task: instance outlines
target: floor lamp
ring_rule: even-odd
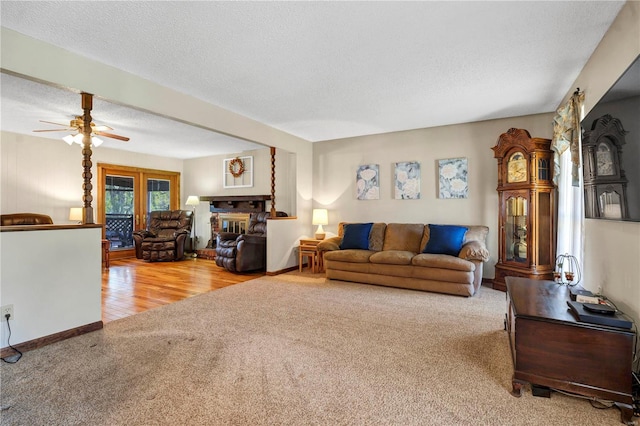
[[[196,247],[197,247],[198,238],[196,232],[196,213],[195,215],[196,206],[199,205],[199,196],[188,196],[186,203],[187,206],[192,206],[193,210],[192,220],[193,230],[192,256],[197,257]]]

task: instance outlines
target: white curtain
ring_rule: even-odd
[[[565,152],[559,156],[559,168],[560,172],[557,177],[558,195],[557,200],[558,210],[557,233],[557,242],[556,247],[557,255],[566,254],[573,255],[582,268],[583,262],[584,207],[582,177],[581,172],[579,177],[580,181],[578,186],[573,186],[573,178],[572,176],[573,164],[571,160],[571,152],[565,149]]]
[[[567,254],[574,256],[582,269],[584,248],[583,244],[584,226],[584,197],[581,167],[580,121],[582,117],[584,94],[577,90],[567,103],[558,109],[558,114],[554,119],[554,135],[552,145],[554,152],[554,180],[557,185],[558,196],[557,201],[558,211],[556,255]]]

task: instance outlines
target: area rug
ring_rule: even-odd
[[[504,293],[485,288],[471,298],[327,280],[316,275],[294,273],[271,277],[264,277],[194,297],[106,324],[104,329],[26,353],[16,365],[1,365],[1,425],[538,425],[618,425],[621,417],[617,408],[599,410],[592,407],[589,401],[555,393],[549,398],[533,397],[528,389],[520,399],[510,395],[512,367],[508,339],[502,325],[506,305]]]

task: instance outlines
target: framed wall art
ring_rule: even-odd
[[[394,199],[420,199],[420,183],[421,175],[419,162],[397,162],[395,165],[394,179],[395,177],[394,192]]]
[[[454,158],[448,159],[438,160],[439,184],[439,198],[446,199],[459,198],[468,198],[468,167],[467,158]]]
[[[368,165],[362,165],[358,167],[356,174],[356,198],[359,200],[376,200],[380,198],[379,181],[379,164],[370,164]]]
[[[253,156],[244,156],[240,157],[230,158],[223,160],[223,188],[253,187]]]

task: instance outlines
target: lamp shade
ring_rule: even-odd
[[[313,209],[312,222],[313,225],[327,225],[328,223],[328,213],[327,209]]]
[[[71,207],[69,213],[69,220],[72,221],[77,221],[82,222],[83,218],[83,208],[81,207]]]
[[[185,204],[189,206],[195,206],[199,204],[200,203],[199,198],[200,197],[196,196],[191,195],[193,196],[188,196],[187,200]]]
[[[327,209],[313,209],[312,220],[312,225],[318,225],[315,235],[316,240],[323,240],[325,237],[325,233],[321,225],[328,225],[328,214]]]

